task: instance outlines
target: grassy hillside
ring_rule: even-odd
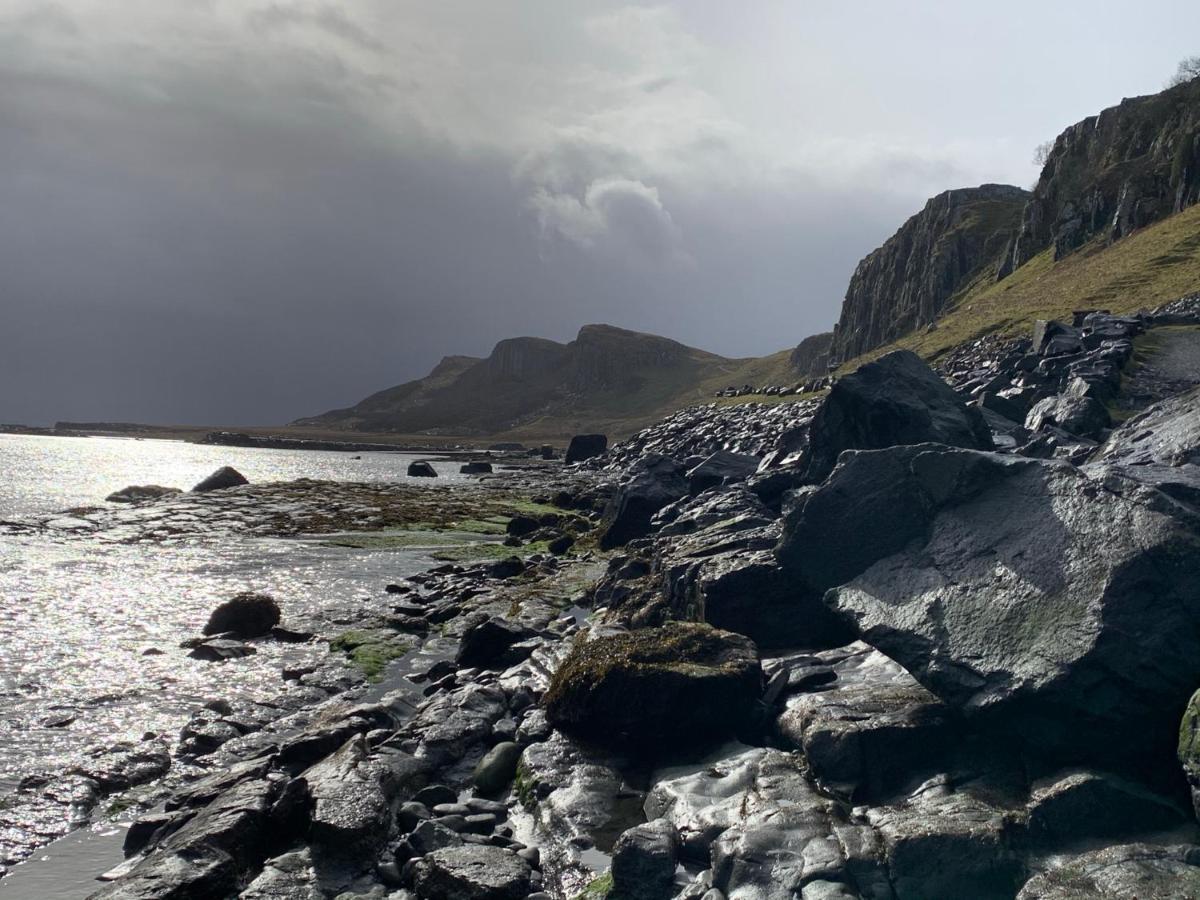
[[[850,371],[870,359],[897,348],[909,348],[931,361],[960,343],[988,334],[1015,335],[1026,333],[1037,319],[1069,319],[1073,310],[1100,308],[1120,313],[1153,307],[1200,289],[1200,206],[1195,206],[1137,232],[1108,247],[1098,239],[1058,262],[1053,262],[1051,249],[1044,251],[999,283],[985,275],[960,293],[934,329],[916,333],[844,363],[839,372]]]

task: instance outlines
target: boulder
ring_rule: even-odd
[[[253,638],[262,636],[270,632],[280,621],[281,615],[278,603],[268,595],[244,592],[219,605],[211,614],[203,630],[204,635],[231,633],[240,638]]]
[[[1047,425],[1056,426],[1071,434],[1093,438],[1098,436],[1101,431],[1111,425],[1111,418],[1105,405],[1088,393],[1086,382],[1074,377],[1065,392],[1041,400],[1034,404],[1025,418],[1025,428],[1037,432]]]
[[[580,462],[604,454],[607,449],[607,437],[602,434],[581,434],[572,437],[565,455],[565,463],[570,464]]]
[[[199,493],[230,488],[248,484],[248,480],[235,469],[228,466],[219,469],[193,487],[191,491]]]
[[[216,900],[229,896],[237,890],[238,872],[233,858],[224,850],[201,843],[175,851],[156,853],[139,863],[129,874],[91,895],[89,900],[209,900]]]
[[[1055,859],[1058,865],[1028,880],[1017,896],[1017,900],[1121,900],[1161,898],[1184,898],[1195,894],[1195,885],[1200,884],[1200,847],[1189,845],[1124,844]]]
[[[407,468],[407,476],[411,477],[434,478],[438,477],[438,473],[428,461],[419,460],[411,462]]]
[[[686,472],[690,493],[694,495],[719,485],[744,481],[756,472],[760,462],[757,456],[736,453],[720,449]]]
[[[1196,816],[1200,819],[1200,691],[1197,691],[1191,698],[1186,708],[1180,725],[1177,750],[1178,756],[1188,782]]]
[[[521,753],[518,743],[507,741],[495,745],[478,763],[473,773],[472,780],[477,790],[485,795],[495,795],[504,790],[513,780]]]
[[[257,654],[257,649],[238,640],[227,638],[212,638],[196,644],[189,652],[188,657],[204,661],[217,662],[241,658]]]
[[[576,542],[575,536],[567,534],[563,534],[549,541],[547,545],[547,550],[552,554],[556,556],[561,556],[566,554]]]
[[[493,468],[490,462],[476,461],[471,461],[460,466],[460,474],[488,474],[493,472]]]
[[[678,837],[674,827],[669,821],[660,818],[629,829],[622,833],[613,847],[611,872],[614,894],[625,900],[665,900],[674,894],[673,886],[678,854]]]
[[[600,525],[600,547],[605,550],[624,545],[635,538],[646,536],[651,530],[651,521],[656,512],[688,494],[688,485],[680,466],[671,459],[657,454],[648,454],[637,461],[629,470],[629,479],[619,487],[605,508]]]
[[[513,555],[496,561],[489,567],[488,571],[491,576],[495,578],[504,579],[515,577],[522,574],[525,570],[525,563],[520,557]]]
[[[498,847],[468,844],[463,846],[444,848],[425,855],[413,864],[413,886],[418,896],[427,900],[523,900],[531,891],[532,871],[528,863],[512,851]]]
[[[527,515],[518,515],[510,519],[506,526],[506,533],[511,536],[518,537],[523,537],[537,530],[540,526],[538,519]]]
[[[549,723],[556,727],[609,746],[658,751],[682,745],[693,747],[740,732],[750,724],[762,685],[757,651],[750,639],[701,624],[669,623],[664,626],[578,639],[556,672],[543,701]]]
[[[107,502],[124,503],[138,503],[174,494],[181,493],[180,489],[155,485],[131,485],[112,493],[105,498]]]
[[[513,653],[513,646],[537,637],[537,632],[521,624],[496,616],[478,621],[468,626],[464,632],[454,661],[458,668],[479,668],[483,669],[506,668],[517,663],[528,654]]]
[[[833,469],[841,452],[851,449],[874,449],[931,442],[976,449],[991,449],[993,445],[989,430],[978,409],[966,406],[960,397],[913,352],[897,349],[835,382],[813,418],[802,462],[805,479],[813,484],[823,481]]]
[[[1072,465],[930,445],[848,453],[825,485],[802,496],[786,527],[779,553],[798,579],[815,589],[834,588],[825,601],[849,620],[861,638],[899,663],[946,703],[1070,761],[1160,760],[1172,754],[1181,711],[1200,677],[1200,535],[1161,509],[1165,498],[1141,484],[1112,475],[1102,486]]]

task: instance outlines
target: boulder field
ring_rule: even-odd
[[[838,380],[823,398],[778,405],[687,409],[596,456],[572,462],[542,493],[589,524],[558,556],[521,550],[544,527],[535,516],[515,517],[506,537],[514,555],[490,564],[444,566],[387,588],[397,601],[389,627],[422,648],[407,679],[332,696],[255,731],[238,729],[205,753],[210,773],[181,787],[130,830],[128,867],[96,897],[379,898],[657,900],[1038,900],[1200,897],[1200,398],[1199,387],[1128,401],[1136,339],[1158,327],[1200,326],[1200,302],[1128,318],[1082,312],[1073,323],[1041,323],[1028,340],[978,340],[948,356],[937,373],[908,352],[891,353]]]

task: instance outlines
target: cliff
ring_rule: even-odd
[[[852,358],[933,323],[945,309],[952,297],[984,272],[993,273],[1030,195],[1016,186],[989,184],[978,187],[950,190],[933,197],[888,240],[859,263],[851,279],[831,344],[830,354],[835,361]]]
[[[830,351],[832,344],[833,332],[823,332],[806,338],[792,351],[789,357],[789,366],[798,376],[822,376],[827,374]]]
[[[997,273],[1001,279],[1050,246],[1057,261],[1096,236],[1111,243],[1138,229],[1200,201],[1200,78],[1149,96],[1131,98],[1067,128],[1057,137],[1032,196],[1021,217],[1020,227]]]

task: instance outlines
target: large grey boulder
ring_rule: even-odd
[[[526,862],[514,852],[499,847],[475,845],[438,849],[415,862],[413,872],[413,884],[418,896],[427,900],[523,900],[531,891],[532,871]]]
[[[898,662],[945,702],[1071,761],[1170,758],[1182,708],[1200,680],[1200,535],[1162,509],[1162,496],[1152,489],[1112,474],[1103,486],[1067,463],[1024,459],[930,445],[848,454],[825,485],[803,498],[786,529],[780,551],[800,577],[817,587],[835,587],[825,600],[849,620],[864,640]]]
[[[622,833],[613,847],[611,871],[615,896],[627,900],[666,900],[673,895],[673,883],[677,865],[678,837],[672,824],[664,819],[657,819],[634,827]]]
[[[619,487],[606,507],[601,521],[600,547],[605,550],[624,545],[631,540],[647,535],[651,530],[651,521],[654,515],[669,504],[682,498],[688,493],[688,483],[680,466],[673,459],[655,454],[647,454],[631,467],[628,480]]]
[[[726,450],[719,450],[688,470],[687,475],[690,492],[695,495],[718,485],[743,481],[755,473],[759,465],[759,458],[753,455],[737,453]]]
[[[990,432],[978,409],[966,406],[958,395],[913,352],[898,349],[862,367],[835,383],[817,411],[812,422],[802,464],[805,479],[812,483],[821,482],[832,470],[841,452],[850,449],[873,449],[930,442],[977,449],[993,449]]]
[[[565,455],[565,463],[570,464],[580,462],[604,454],[607,449],[607,437],[602,434],[580,434],[572,437]]]
[[[1024,426],[1031,431],[1037,431],[1046,426],[1056,426],[1071,434],[1092,438],[1097,437],[1102,430],[1111,424],[1111,417],[1106,407],[1090,393],[1087,383],[1075,377],[1063,393],[1042,399],[1033,405],[1025,419]]]

